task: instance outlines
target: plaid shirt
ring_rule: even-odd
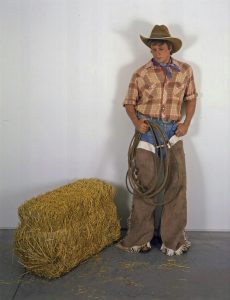
[[[166,78],[165,72],[162,67],[153,64],[152,60],[137,70],[133,75],[129,85],[128,92],[122,105],[130,104],[135,106],[135,110],[145,115],[166,120],[172,120],[176,121],[181,119],[181,109],[183,101],[189,101],[196,100],[197,95],[194,80],[192,68],[187,64],[176,60],[172,58],[170,62],[174,64],[180,69],[171,68],[172,76],[170,79]]]

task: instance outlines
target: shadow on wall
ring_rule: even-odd
[[[122,105],[123,100],[127,92],[130,79],[135,70],[150,60],[152,56],[149,49],[140,40],[139,35],[149,36],[153,26],[156,25],[140,20],[136,20],[131,23],[129,27],[121,31],[113,30],[124,39],[129,46],[133,55],[133,59],[126,65],[122,66],[117,76],[116,84],[117,88],[115,93],[113,102],[114,106],[109,120],[110,136],[105,147],[105,156],[109,153],[113,161],[112,166],[115,168],[116,178],[120,178],[124,185],[116,185],[117,193],[115,197],[115,202],[118,208],[119,217],[121,218],[121,223],[122,227],[126,227],[126,221],[129,215],[131,198],[125,187],[125,178],[127,167],[127,152],[130,141],[134,132],[134,128],[125,111]],[[198,221],[203,224],[205,212],[204,200],[203,178],[201,166],[196,150],[191,139],[199,134],[200,105],[198,106],[189,135],[186,139],[185,144],[187,149],[192,150],[193,162],[189,164],[188,173],[190,189],[197,191],[197,196],[190,200],[195,214],[190,216],[197,221],[197,216],[203,219]],[[187,37],[184,34],[181,26],[172,24],[167,24],[172,35],[175,34],[182,39],[185,45],[180,54],[184,53],[188,48],[194,44],[196,39]],[[200,71],[198,67],[186,60],[193,67],[198,91],[200,90],[201,80]],[[183,57],[177,59],[183,60]]]
[[[118,208],[118,212],[121,219],[121,226],[126,229],[127,225],[127,219],[130,213],[130,204],[131,196],[128,192],[125,185],[125,179],[127,168],[127,155],[129,144],[134,133],[134,128],[125,111],[122,105],[124,99],[127,92],[130,79],[135,70],[145,63],[151,58],[150,51],[148,56],[148,50],[138,36],[150,28],[151,28],[151,24],[137,20],[132,22],[130,26],[121,30],[114,29],[114,32],[120,36],[127,44],[130,48],[131,56],[131,61],[125,65],[121,67],[117,75],[117,80],[115,84],[117,88],[114,96],[112,113],[111,113],[109,126],[110,130],[110,136],[105,150],[112,154],[113,164],[116,173],[116,177],[121,179],[121,185],[117,186],[117,193],[115,197],[115,202]],[[145,54],[147,49],[147,55]]]
[[[188,204],[188,225],[189,229],[193,229],[197,230],[206,228],[206,211],[204,177],[202,163],[199,153],[199,145],[194,145],[193,139],[196,139],[199,134],[200,130],[200,123],[202,116],[201,106],[202,100],[202,73],[197,60],[194,64],[193,57],[186,57],[187,50],[191,48],[197,43],[198,39],[198,34],[195,36],[188,36],[183,30],[183,26],[176,24],[168,24],[171,35],[175,35],[181,39],[183,43],[182,48],[179,52],[175,54],[175,58],[182,61],[186,62],[192,66],[198,95],[196,111],[192,121],[192,123],[187,136],[184,139],[184,145],[186,157],[187,176]],[[183,115],[185,110],[183,106]]]

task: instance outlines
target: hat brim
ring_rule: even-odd
[[[173,37],[163,37],[151,38],[147,38],[141,35],[140,36],[140,37],[143,43],[150,48],[151,48],[151,42],[155,40],[164,40],[169,41],[171,42],[173,46],[172,53],[174,53],[178,51],[179,51],[182,46],[182,41],[180,39]]]

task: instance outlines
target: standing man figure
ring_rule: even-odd
[[[140,37],[144,44],[148,46],[151,50],[153,57],[148,63],[141,67],[133,74],[124,103],[126,111],[135,128],[141,135],[140,141],[136,150],[135,162],[138,172],[138,180],[146,189],[150,188],[157,176],[156,164],[157,152],[156,143],[146,121],[159,125],[164,131],[171,144],[169,151],[169,164],[168,175],[164,191],[164,203],[161,214],[160,221],[160,233],[162,242],[161,251],[170,256],[175,254],[179,255],[188,250],[191,244],[186,238],[185,233],[185,228],[187,220],[186,179],[185,161],[182,138],[188,131],[193,116],[195,111],[197,94],[194,82],[193,72],[191,66],[183,62],[174,59],[171,55],[179,50],[183,42],[179,39],[171,36],[168,29],[165,25],[155,25],[149,38],[141,36]],[[149,199],[134,192],[133,199],[132,209],[129,220],[129,226],[128,231],[124,239],[117,244],[118,247],[129,252],[148,252],[151,248],[151,241],[154,235],[154,213],[156,209],[156,199]],[[186,106],[185,111],[185,118],[182,122],[182,105],[184,102]]]

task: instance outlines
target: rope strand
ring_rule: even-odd
[[[146,120],[145,122],[147,123],[156,141],[156,148],[159,152],[159,165],[157,169],[156,175],[163,173],[162,180],[156,180],[156,184],[152,186],[146,190],[142,185],[138,177],[138,170],[136,166],[135,160],[136,152],[141,136],[140,132],[136,131],[130,143],[128,151],[128,169],[126,175],[126,186],[128,191],[132,194],[136,194],[147,199],[153,199],[155,205],[163,205],[172,201],[174,197],[168,201],[158,202],[154,201],[154,197],[160,193],[164,189],[168,177],[169,159],[169,152],[170,144],[168,139],[165,133],[162,128],[158,125],[154,123],[154,124]],[[165,154],[163,153],[163,149],[165,150]]]

